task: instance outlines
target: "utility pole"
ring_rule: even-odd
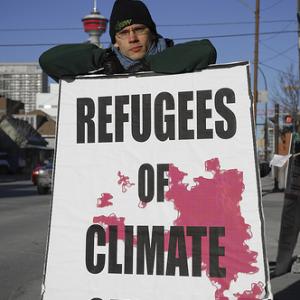
[[[258,67],[259,47],[259,28],[260,8],[260,0],[256,0],[255,20],[255,40],[254,59],[254,96],[253,94],[254,97],[253,102],[254,100],[253,106],[254,104],[254,119],[256,125],[257,114],[257,110],[258,92]],[[300,3],[300,0],[298,0],[299,1]]]

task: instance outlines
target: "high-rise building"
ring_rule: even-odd
[[[36,109],[42,111],[48,115],[54,120],[57,120],[58,107],[59,91],[59,84],[55,83],[50,83],[50,88],[49,92],[45,93],[37,93],[36,102]]]
[[[47,92],[48,86],[48,79],[47,75],[43,72],[38,63],[0,63],[0,95],[10,99],[23,102],[24,106],[25,112],[28,112],[36,108],[36,94],[39,92]]]

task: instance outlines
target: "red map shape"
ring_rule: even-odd
[[[220,246],[225,248],[225,256],[219,256],[219,266],[226,269],[226,278],[220,278],[209,277],[209,255],[208,251],[209,247],[207,238],[202,238],[202,258],[203,264],[202,269],[206,272],[209,279],[216,287],[215,300],[227,300],[228,298],[224,296],[224,291],[229,290],[231,282],[237,280],[239,273],[252,274],[258,272],[258,268],[253,265],[256,261],[257,253],[250,250],[246,243],[251,237],[250,226],[245,221],[241,214],[240,205],[244,189],[243,178],[243,173],[235,169],[225,170],[220,169],[219,158],[209,160],[205,162],[206,171],[213,173],[213,178],[208,178],[200,177],[194,178],[195,185],[189,188],[188,184],[183,183],[183,179],[187,174],[181,171],[172,164],[169,167],[169,189],[165,195],[166,200],[173,202],[175,208],[178,212],[178,218],[172,223],[176,226],[200,226],[225,227],[225,236],[219,238]],[[93,222],[108,225],[119,225],[119,230],[118,239],[124,240],[124,235],[125,217],[119,217],[112,215],[94,217]],[[262,288],[254,291],[247,291],[243,294],[236,294],[237,299],[256,299],[261,294]],[[187,256],[192,258],[192,246],[191,239],[187,239],[186,244]],[[168,251],[169,232],[165,233],[165,251]],[[258,287],[254,282],[251,287]]]
[[[239,273],[255,273],[259,269],[252,264],[256,262],[257,253],[250,250],[245,241],[251,238],[250,226],[245,221],[241,214],[239,202],[242,200],[242,194],[244,189],[243,178],[243,174],[237,170],[220,170],[219,159],[213,159],[206,162],[206,170],[213,174],[213,178],[209,179],[202,177],[194,178],[196,185],[189,190],[187,185],[181,182],[187,174],[182,172],[174,166],[170,164],[169,173],[169,190],[166,194],[166,198],[174,203],[175,209],[179,212],[179,216],[173,223],[178,226],[196,226],[200,224],[205,224],[205,226],[216,226],[225,227],[225,237],[220,239],[222,245],[225,249],[225,256],[219,258],[219,265],[226,268],[226,278],[210,278],[211,282],[219,284],[215,296],[216,299],[227,299],[223,294],[225,290],[229,289],[232,280],[236,280]],[[207,239],[203,239],[202,253],[206,271],[208,271],[209,261]],[[192,252],[191,243],[186,245],[187,249],[187,255],[191,258]]]
[[[107,193],[103,193],[100,195],[102,196],[97,199],[97,207],[101,208],[104,207],[111,206],[114,204],[110,201],[108,201],[114,197],[111,194]]]
[[[264,289],[264,287],[263,283],[259,282],[258,284],[252,284],[251,288],[252,289],[248,291],[248,290],[246,291],[242,294],[235,294],[236,297],[237,295],[237,300],[257,299],[261,299],[260,298],[256,298],[260,295],[261,295]]]

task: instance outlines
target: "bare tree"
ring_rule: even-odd
[[[293,119],[293,128],[296,129],[297,122],[297,118],[300,108],[300,83],[298,75],[295,74],[294,69],[292,64],[285,72],[281,72],[278,78],[278,85],[274,88],[273,92],[272,99],[275,103],[277,103],[283,108],[283,112],[291,115]]]

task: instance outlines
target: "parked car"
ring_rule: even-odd
[[[37,185],[37,179],[40,169],[47,165],[48,164],[52,163],[52,159],[50,160],[46,160],[43,162],[37,163],[35,167],[32,169],[31,176],[32,183],[35,185]]]
[[[42,165],[38,164],[40,165],[38,165],[35,167],[34,168],[32,171],[31,176],[32,183],[35,185],[37,185],[37,179],[39,172],[39,170],[44,166]]]
[[[37,184],[37,190],[39,194],[46,194],[51,193],[52,185],[52,178],[53,166],[52,162],[49,163],[39,169],[38,172],[36,180]]]

